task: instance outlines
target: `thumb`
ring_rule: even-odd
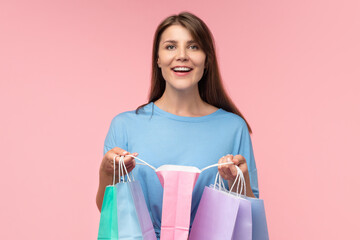
[[[235,155],[237,156],[234,156],[232,160],[234,163],[235,164],[238,166],[242,163],[245,162],[245,158],[244,157],[240,155]]]
[[[240,160],[234,157],[232,160],[232,161],[237,167],[240,163]]]

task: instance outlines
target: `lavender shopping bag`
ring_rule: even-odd
[[[146,240],[155,240],[157,239],[155,233],[153,225],[150,216],[140,184],[138,181],[133,181],[129,183],[129,185],[134,202],[137,215],[140,225],[142,233],[143,239]]]
[[[237,177],[234,182],[232,188],[234,187],[236,182],[237,182],[237,189],[236,193],[233,193],[231,188],[229,192],[234,195],[238,197],[240,203],[239,207],[232,237],[232,240],[252,240],[252,213],[251,202],[245,198],[246,194],[246,185],[244,176],[242,172],[238,166],[236,166],[237,170]],[[241,193],[244,188],[244,192],[245,196],[241,195]],[[240,191],[239,190],[239,186],[241,186]],[[220,178],[222,181],[221,177]]]
[[[193,222],[189,238],[189,240],[200,240],[204,239],[211,240],[230,240],[232,236],[237,214],[237,210],[240,204],[236,197],[234,197],[215,188],[205,187],[202,197],[200,201],[198,209]]]
[[[251,209],[250,202],[236,195],[234,195],[224,190],[225,186],[222,182],[221,178],[218,173],[214,185],[210,187],[205,187],[197,212],[195,216],[189,238],[189,240],[201,240],[205,239],[210,240],[244,240],[251,240],[252,231],[251,222]],[[240,169],[238,169],[238,175],[234,183],[233,187],[236,182],[240,181],[240,175],[239,170],[242,173]],[[219,179],[219,183],[217,184],[217,179]]]

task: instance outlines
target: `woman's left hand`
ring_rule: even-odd
[[[219,173],[223,179],[227,180],[234,181],[237,175],[237,170],[235,166],[234,165],[237,165],[241,170],[244,175],[244,176],[248,175],[248,169],[247,165],[246,160],[242,155],[236,155],[234,156],[230,154],[229,154],[219,159],[219,164],[222,163],[232,162],[235,164],[231,164],[218,166],[218,169]]]
[[[255,196],[252,191],[250,184],[250,180],[246,160],[242,155],[236,155],[234,156],[230,154],[229,154],[225,156],[221,158],[220,157],[219,163],[233,162],[235,164],[231,164],[218,166],[218,171],[222,178],[228,180],[228,184],[229,186],[233,186],[235,178],[236,178],[237,174],[237,170],[235,166],[234,165],[238,166],[242,172],[244,176],[246,185],[246,194],[247,196],[255,198]],[[245,190],[244,188],[241,194],[244,194]]]

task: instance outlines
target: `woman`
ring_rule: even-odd
[[[123,112],[114,117],[105,140],[104,155],[100,168],[100,181],[96,201],[100,211],[103,197],[106,186],[112,184],[113,170],[113,159],[116,154],[124,156],[130,153],[148,162],[156,167],[166,164],[194,166],[200,169],[211,164],[232,161],[239,166],[245,176],[247,196],[259,197],[257,178],[257,174],[250,135],[251,129],[245,119],[227,95],[222,84],[211,33],[203,21],[189,12],[183,12],[178,15],[174,15],[167,18],[159,25],[154,36],[152,64],[152,76],[151,89],[148,103],[140,106],[136,110]],[[144,166],[135,166],[134,158],[128,156],[124,158],[128,172],[132,171],[141,184],[157,236],[160,237],[162,198],[162,188],[154,171]],[[228,180],[228,186],[233,184],[236,174],[236,167],[232,165],[224,165],[219,167],[207,170],[200,174],[194,189],[192,202],[191,225],[194,218],[204,187],[213,184],[217,169],[224,179]],[[115,160],[118,164],[119,157]]]

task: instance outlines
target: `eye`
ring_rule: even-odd
[[[194,48],[192,49],[198,49],[200,48],[196,45],[191,45],[190,48],[192,47],[196,47]]]
[[[170,50],[174,49],[172,48],[169,49],[169,47],[174,47],[174,45],[168,45],[167,44],[166,49]]]

